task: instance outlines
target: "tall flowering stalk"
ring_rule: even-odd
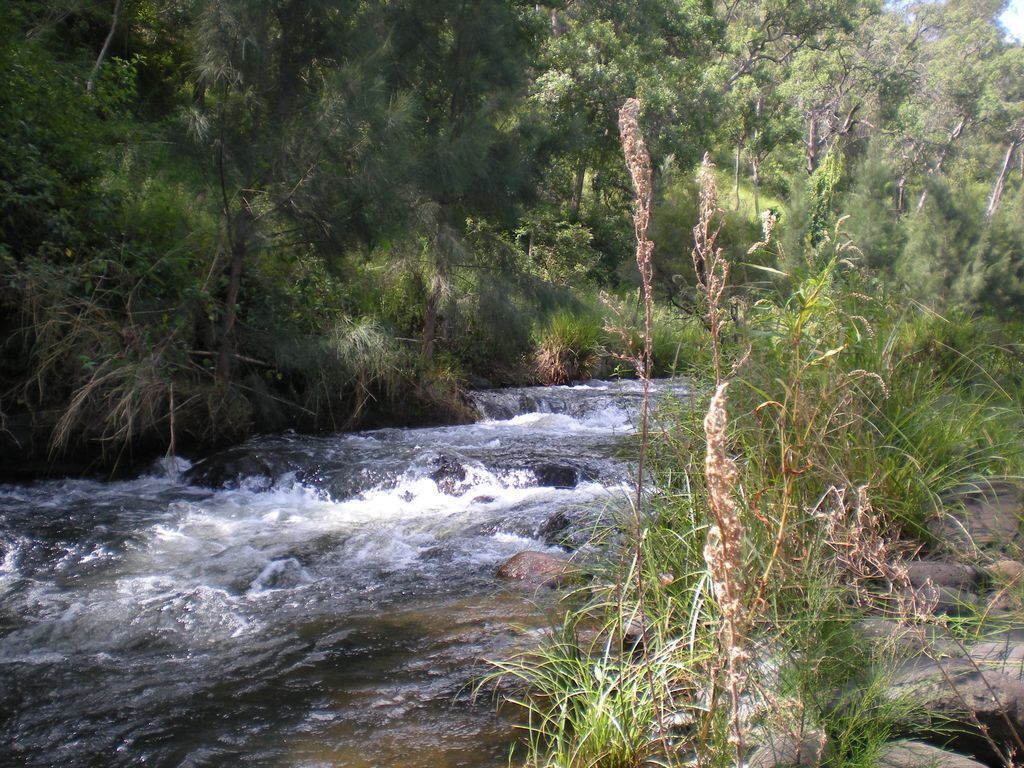
[[[744,599],[745,590],[742,562],[742,542],[743,530],[733,492],[737,479],[737,469],[726,448],[726,428],[727,424],[726,397],[727,383],[719,383],[704,420],[706,439],[705,474],[708,499],[713,521],[708,531],[703,554],[708,567],[713,590],[722,620],[722,637],[725,654],[725,674],[724,687],[730,698],[729,739],[736,751],[736,765],[742,765],[744,747],[743,732],[740,715],[740,701],[746,681],[746,663],[749,658],[744,639],[749,614]]]
[[[639,125],[640,101],[635,98],[628,98],[619,111],[620,140],[635,193],[633,214],[636,242],[636,260],[643,286],[645,315],[643,356],[637,367],[643,386],[643,398],[641,410],[641,445],[638,465],[636,495],[636,507],[638,516],[641,508],[643,478],[646,448],[648,437],[648,420],[652,355],[652,258],[654,243],[647,238],[651,212],[652,191],[650,158]]]
[[[635,513],[634,560],[633,569],[636,579],[636,590],[640,615],[641,646],[645,655],[647,681],[653,697],[657,690],[651,665],[647,656],[650,646],[647,635],[647,622],[644,601],[642,557],[642,514],[643,482],[646,449],[648,441],[648,421],[650,406],[650,381],[652,365],[652,256],[655,244],[646,237],[650,222],[652,195],[651,162],[639,125],[640,101],[630,97],[619,110],[620,141],[635,193],[633,215],[636,243],[636,260],[643,288],[645,314],[644,327],[644,350],[636,368],[643,387],[641,410],[640,441],[637,475]],[[671,754],[664,726],[666,720],[660,702],[655,698],[654,704],[656,715],[657,729],[665,755]]]
[[[627,167],[630,173],[635,194],[633,216],[636,241],[636,260],[643,287],[645,310],[645,330],[643,358],[638,370],[645,385],[645,402],[651,370],[652,348],[651,320],[652,314],[652,258],[654,243],[647,238],[647,231],[650,223],[652,191],[650,158],[641,133],[638,120],[641,104],[636,98],[629,98],[619,110],[619,123],[620,137]]]
[[[717,384],[722,383],[720,336],[725,313],[722,300],[727,284],[729,265],[716,241],[724,221],[718,216],[717,191],[714,176],[714,165],[706,153],[703,158],[699,179],[700,190],[698,223],[693,227],[694,243],[692,258],[698,287],[704,292],[707,300],[707,325],[711,336],[713,359]]]
[[[703,553],[722,622],[721,628],[725,667],[724,689],[730,697],[729,740],[736,750],[735,765],[742,765],[744,748],[743,730],[740,713],[740,701],[746,683],[749,655],[745,643],[745,632],[750,618],[745,596],[746,587],[742,559],[742,525],[733,493],[738,477],[736,465],[727,453],[726,438],[727,415],[726,406],[727,382],[723,381],[720,336],[726,316],[723,300],[728,281],[729,265],[716,241],[722,226],[714,176],[714,166],[705,153],[699,175],[700,193],[698,222],[693,229],[694,245],[692,256],[698,287],[704,293],[707,303],[706,320],[711,339],[716,382],[716,389],[704,421],[706,439],[705,478],[712,523],[708,531]],[[745,361],[746,355],[733,366],[733,373]]]
[[[655,244],[646,238],[650,220],[652,193],[650,158],[638,122],[641,105],[637,98],[628,98],[619,111],[620,140],[635,192],[633,216],[636,241],[636,260],[643,288],[645,313],[644,344],[642,359],[638,361],[637,370],[643,384],[643,397],[641,409],[640,449],[639,453],[636,490],[637,538],[637,573],[640,559],[639,533],[645,456],[648,439],[648,423],[652,350],[652,266],[651,259]]]

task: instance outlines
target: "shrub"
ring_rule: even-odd
[[[596,371],[601,359],[602,349],[601,341],[602,331],[600,320],[594,317],[575,314],[567,310],[561,310],[552,315],[544,329],[539,333],[535,355],[535,368],[538,381],[544,385],[563,384],[591,377]]]

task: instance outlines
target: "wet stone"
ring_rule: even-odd
[[[255,591],[264,591],[280,589],[290,589],[312,581],[299,560],[291,558],[270,561],[249,587]]]
[[[203,459],[192,466],[185,474],[185,480],[194,485],[212,488],[238,488],[244,481],[255,490],[264,490],[270,487],[276,478],[299,467],[279,456],[265,456],[245,447],[228,450]]]
[[[366,468],[354,472],[347,468],[329,471],[316,468],[315,474],[305,473],[296,475],[296,479],[304,483],[324,489],[333,500],[340,501],[356,498],[369,490],[392,488],[397,484],[395,474]]]
[[[533,466],[533,470],[538,486],[560,488],[575,488],[579,482],[580,478],[579,470],[572,466],[553,463],[544,463]]]
[[[462,495],[468,489],[464,486],[467,476],[466,468],[457,460],[449,456],[441,456],[433,461],[435,469],[429,476],[437,485],[439,491],[447,495],[456,496]]]
[[[550,545],[555,546],[561,546],[565,538],[565,534],[571,526],[571,520],[564,512],[559,511],[547,519],[540,527],[537,532],[537,536]]]
[[[497,569],[496,574],[498,578],[515,581],[519,581],[536,586],[549,586],[554,587],[564,583],[568,576],[570,566],[568,558],[549,553],[533,551],[524,551],[518,553],[507,560]]]

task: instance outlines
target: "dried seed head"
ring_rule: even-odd
[[[720,383],[713,397],[704,421],[706,437],[705,478],[709,505],[714,520],[708,531],[703,554],[708,568],[713,590],[722,620],[722,637],[726,663],[724,684],[729,693],[732,705],[730,715],[730,741],[736,748],[738,762],[743,752],[743,729],[740,717],[740,698],[746,684],[749,655],[744,640],[748,614],[744,599],[745,594],[742,557],[742,527],[733,493],[738,474],[736,466],[727,453],[726,432],[727,422],[726,399],[727,383]]]
[[[650,220],[652,191],[650,158],[639,125],[639,116],[641,105],[637,98],[629,98],[619,110],[619,124],[620,138],[627,167],[630,174],[635,194],[633,215],[637,242],[636,260],[645,284],[651,275],[651,260],[654,244],[646,238]]]

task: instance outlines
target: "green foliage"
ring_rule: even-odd
[[[594,234],[586,225],[577,221],[566,221],[558,212],[539,210],[531,216],[525,217],[516,233],[520,242],[525,240],[527,266],[539,276],[555,284],[571,286],[581,281],[593,280],[602,256],[592,245]]]
[[[659,297],[678,309],[693,310],[698,304],[698,288],[693,265],[692,253],[694,242],[692,229],[698,213],[698,186],[695,174],[685,178],[673,168],[667,175],[663,195],[654,213],[651,237],[656,245],[653,257],[655,288]],[[760,279],[760,274],[747,268],[749,264],[759,262],[761,254],[749,254],[750,245],[761,238],[761,222],[751,209],[722,211],[716,242],[732,265],[731,282],[738,286],[748,286]]]
[[[545,325],[537,333],[537,349],[535,359],[536,375],[541,384],[564,384],[590,378],[595,375],[601,356],[602,325],[600,317],[577,314],[566,310],[560,310],[551,316]]]
[[[939,309],[1010,312],[1022,302],[1024,243],[1018,161],[1021,148],[1020,50],[1000,37],[992,3],[934,3],[912,12],[900,4],[744,2],[720,8],[700,2],[537,6],[498,0],[473,4],[273,2],[261,8],[240,0],[163,4],[125,2],[92,89],[85,88],[111,26],[110,7],[77,3],[20,2],[0,22],[0,320],[6,357],[0,370],[0,413],[71,413],[86,445],[102,443],[113,456],[121,436],[163,447],[171,441],[169,407],[141,417],[125,431],[113,427],[124,393],[153,391],[150,401],[203,402],[227,398],[231,415],[194,430],[198,442],[242,434],[249,428],[332,428],[449,409],[460,381],[473,374],[506,383],[530,379],[539,353],[556,380],[602,372],[631,373],[639,349],[636,317],[595,307],[594,290],[624,297],[637,287],[629,182],[619,152],[614,114],[628,95],[642,99],[645,138],[656,166],[653,226],[656,294],[678,310],[655,318],[653,364],[658,375],[707,371],[690,250],[698,200],[692,170],[705,149],[721,160],[720,187],[735,187],[717,240],[732,265],[727,311],[741,324],[764,290],[791,290],[837,255],[866,265],[881,284],[906,286],[915,301]],[[364,329],[389,362],[369,356],[352,369],[337,365],[339,329]],[[760,214],[769,209],[780,218],[777,235],[763,247]],[[165,389],[145,373],[134,339],[159,355],[152,363]],[[835,224],[846,215],[861,255],[846,248]],[[586,319],[589,335],[579,335],[558,309]],[[100,368],[105,385],[74,401]],[[189,432],[183,413],[175,425],[179,444]]]
[[[811,175],[808,183],[811,206],[808,228],[806,236],[811,248],[818,246],[834,225],[832,204],[834,195],[843,179],[844,163],[842,154],[831,148],[820,166]]]
[[[954,189],[947,180],[941,178],[933,180],[928,189],[930,193],[922,210],[908,222],[906,247],[897,268],[897,274],[904,280],[914,295],[931,298],[932,302],[945,307],[945,300],[960,292],[960,281],[965,258],[977,245],[984,224],[980,204],[962,189]]]
[[[891,274],[895,263],[902,253],[906,237],[905,228],[900,225],[896,210],[896,202],[898,194],[895,168],[876,143],[872,143],[864,156],[852,171],[850,189],[839,204],[841,210],[850,214],[845,226],[864,257],[864,265],[877,274]]]
[[[650,724],[659,716],[658,702],[672,687],[677,674],[678,657],[666,652],[648,668],[632,663],[615,648],[612,626],[604,641],[581,625],[568,623],[559,633],[536,650],[516,660],[496,663],[498,670],[491,679],[516,679],[524,685],[523,695],[512,699],[511,703],[525,710],[529,740],[529,753],[525,765],[540,767],[544,766],[631,768],[641,765],[657,749],[650,737]]]
[[[97,243],[103,237],[103,225],[109,221],[105,215],[105,203],[97,184],[102,168],[102,154],[95,150],[108,136],[101,121],[96,118],[79,84],[74,81],[74,70],[56,59],[45,47],[33,41],[23,43],[16,35],[16,28],[8,23],[0,26],[0,177],[0,252],[19,260],[37,254],[64,263]]]

